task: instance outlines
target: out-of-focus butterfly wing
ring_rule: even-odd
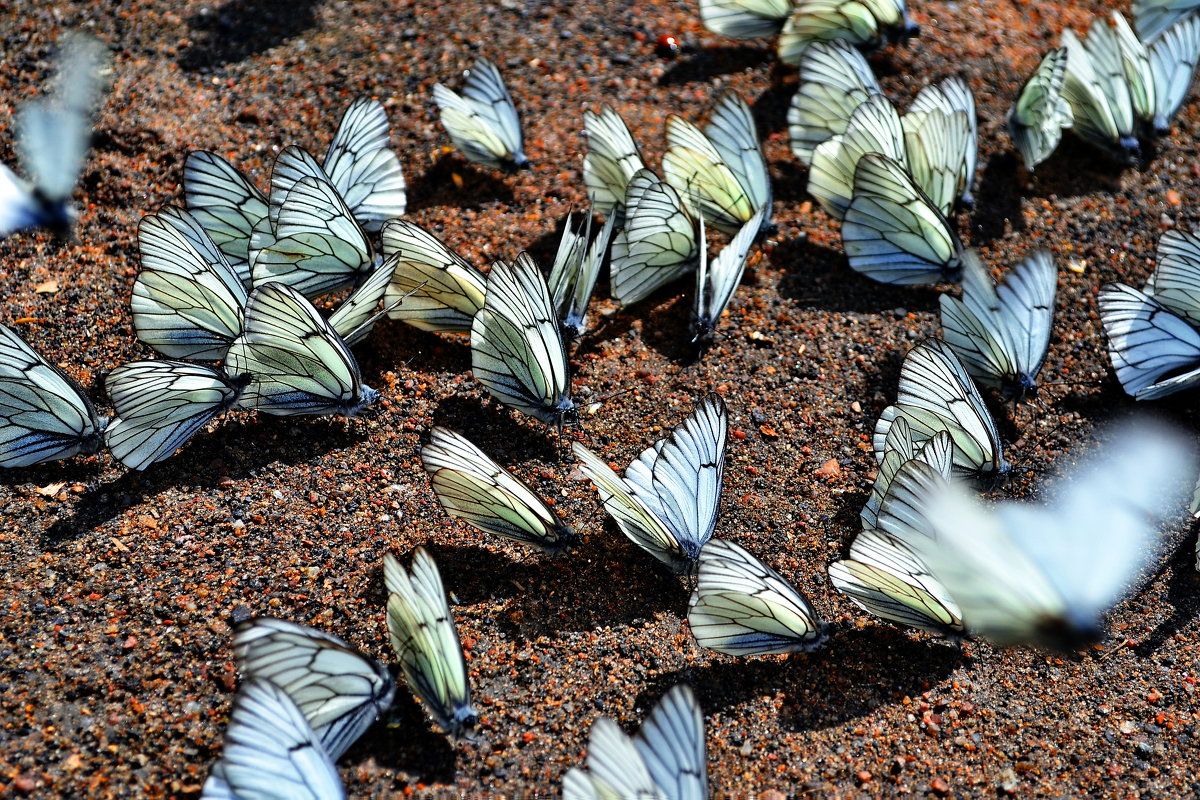
[[[712,32],[732,38],[761,38],[773,36],[779,33],[792,10],[792,4],[787,0],[699,0],[700,17],[705,27]]]
[[[1055,150],[1061,138],[1062,129],[1071,127],[1073,118],[1070,106],[1063,93],[1068,55],[1067,47],[1059,47],[1046,54],[1033,74],[1024,85],[1008,116],[1009,133],[1021,154],[1027,169],[1031,171]]]
[[[1200,54],[1200,17],[1191,16],[1170,26],[1148,48],[1149,63],[1155,92],[1155,105],[1151,122],[1157,135],[1165,135],[1170,129],[1171,120],[1181,107],[1190,88]]]

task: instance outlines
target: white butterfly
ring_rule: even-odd
[[[398,258],[390,257],[381,262],[374,270],[329,316],[328,322],[348,347],[360,343],[373,328],[376,322],[390,310],[402,306],[409,297],[404,295],[393,298],[384,310],[378,310],[379,302],[384,299],[393,283],[394,269]]]
[[[766,209],[760,223],[764,228],[770,224],[772,197],[770,177],[749,107],[740,95],[730,92],[722,96],[703,131],[675,114],[669,116],[666,125],[667,150],[662,159],[663,175],[667,182],[690,201],[714,227],[733,235],[760,210]]]
[[[1122,388],[1137,400],[1153,400],[1196,386],[1200,381],[1200,330],[1154,297],[1124,284],[1112,283],[1103,287],[1098,297],[1101,319],[1109,341],[1108,350]]]
[[[859,160],[855,175],[853,196],[842,224],[842,240],[851,268],[879,282],[898,284],[931,284],[958,279],[961,269],[962,247],[947,219],[909,175],[903,166],[892,159],[875,153],[868,153]]]
[[[843,39],[816,43],[807,48],[799,64],[799,85],[792,98],[787,117],[789,139],[792,151],[804,163],[810,165],[815,149],[823,142],[836,135],[844,133],[855,110],[868,98],[882,93],[875,75],[861,52]]]
[[[1200,55],[1200,17],[1193,15],[1172,25],[1148,46],[1149,65],[1155,90],[1155,102],[1150,121],[1157,135],[1165,135],[1169,130],[1171,120],[1181,107],[1190,87]]]
[[[906,417],[900,416],[895,418],[884,440],[883,457],[879,462],[876,478],[867,501],[860,513],[860,525],[864,531],[877,529],[879,509],[896,473],[903,464],[915,458],[922,460],[948,475],[952,464],[953,442],[948,433],[940,432],[918,445],[914,440]]]
[[[1031,171],[1054,151],[1060,142],[1063,129],[1073,126],[1073,116],[1070,105],[1063,95],[1068,55],[1068,48],[1060,47],[1047,53],[1025,85],[1008,114],[1008,127],[1010,135],[1021,154],[1027,169]]]
[[[717,520],[728,425],[727,411],[719,395],[708,395],[670,435],[647,448],[627,468],[623,479],[593,452],[578,442],[573,444],[573,451],[582,463],[582,470],[597,487],[603,505],[629,539],[678,573],[693,573],[702,548],[711,536]]]
[[[630,737],[626,735],[615,721],[607,717],[599,717],[593,723],[589,736],[586,772],[578,768],[568,770],[563,779],[563,800],[667,800],[654,781],[644,760]]]
[[[105,431],[104,441],[111,454],[129,469],[142,470],[159,461],[169,458],[218,415],[235,405],[242,393],[245,380],[233,380],[218,368],[178,361],[151,360],[126,363],[113,370],[106,379],[106,389],[113,403],[115,415]]]
[[[496,262],[487,277],[484,307],[475,314],[471,331],[472,374],[490,394],[502,403],[551,425],[561,425],[578,419],[576,406],[570,395],[569,369],[561,332],[543,275],[527,253],[520,253],[514,263]]]
[[[1014,268],[997,288],[973,250],[964,253],[963,294],[962,300],[943,294],[940,298],[943,339],[955,352],[963,366],[979,383],[1000,389],[1006,396],[1019,400],[1037,390],[1036,377],[1045,359],[1050,339],[1058,272],[1048,251],[1038,249]]]
[[[438,83],[434,88],[433,97],[440,110],[440,120],[456,147],[470,161],[506,171],[528,167],[528,160],[523,150],[523,138],[519,119],[511,97],[498,70],[493,63],[485,58],[479,58],[467,74],[467,80],[461,96]]]
[[[382,250],[385,255],[395,259],[393,277],[385,297],[389,317],[428,331],[470,331],[475,313],[483,307],[486,282],[485,276],[436,237],[418,226],[404,220],[392,220],[385,224],[382,234]],[[402,297],[404,302],[395,305]]]
[[[25,467],[48,461],[63,459],[79,454],[91,454],[99,450],[108,418],[100,415],[79,384],[33,350],[10,328],[0,324],[0,467],[10,468]]]
[[[710,266],[707,262],[707,247],[704,241],[703,226],[701,222],[701,243],[693,323],[694,341],[704,341],[710,339],[715,331],[721,316],[731,299],[741,280],[750,250],[761,229],[765,209],[760,209],[742,228],[719,254]]]
[[[553,304],[564,333],[570,338],[575,339],[585,330],[587,309],[614,229],[616,217],[610,214],[597,237],[589,243],[592,214],[588,212],[586,225],[581,233],[572,228],[572,215],[568,215],[561,240],[547,280]]]
[[[399,158],[390,148],[390,127],[385,109],[378,100],[360,97],[345,111],[324,159],[323,168],[329,179],[361,225],[369,232],[378,232],[387,220],[404,215],[406,208],[406,184]]]
[[[1132,11],[1136,30],[1143,41],[1150,42],[1179,21],[1194,18],[1195,11],[1200,10],[1200,0],[1132,0]]]
[[[909,173],[945,215],[959,202],[969,207],[973,202],[971,190],[978,158],[976,110],[972,93],[963,79],[953,77],[922,89],[901,121],[904,133]]]
[[[384,665],[366,656],[335,635],[307,626],[269,617],[258,617],[241,621],[234,626],[233,648],[238,668],[244,680],[266,679],[285,691],[304,715],[325,748],[331,760],[335,761],[391,706],[395,690],[395,682]]]
[[[649,170],[640,170],[630,181],[627,195],[624,227],[614,236],[610,262],[612,296],[623,305],[629,305],[647,297],[659,288],[675,280],[693,269],[697,262],[700,246],[696,231],[696,224],[680,196],[672,187]]]
[[[220,155],[207,151],[193,151],[186,158],[183,175],[183,186],[187,210],[225,256],[247,290],[252,284],[249,249],[251,237],[254,231],[269,215],[269,201],[258,187]]]
[[[265,678],[252,678],[242,684],[235,698],[224,740],[224,750],[203,787],[201,800],[335,800],[346,797],[340,778],[332,760],[301,711],[284,690]]]
[[[250,295],[244,313],[243,333],[230,345],[224,364],[226,373],[236,380],[247,377],[249,382],[238,401],[239,406],[278,416],[309,414],[353,416],[377,400],[380,393],[363,384],[357,363],[339,335],[302,294],[290,286],[273,282],[257,287]]]
[[[693,635],[701,646],[730,655],[738,656],[808,652],[822,645],[828,636],[828,626],[821,621],[808,601],[777,572],[734,543],[712,538],[700,552],[698,584],[689,601],[688,623]]]
[[[963,489],[948,485],[931,498],[927,513],[934,530],[934,537],[915,537],[910,544],[962,610],[970,630],[998,645],[1033,644],[1069,650],[1103,637],[1102,615],[1118,598],[1155,550],[1153,525],[1164,517],[1176,498],[1174,490],[1179,475],[1192,473],[1196,466],[1180,432],[1159,429],[1144,423],[1119,430],[1108,443],[1080,460],[1089,465],[1065,477],[1050,508],[1004,502],[988,510]]]
[[[927,339],[909,351],[902,366],[896,404],[886,407],[875,427],[873,444],[877,459],[883,461],[887,436],[894,421],[901,417],[905,418],[914,442],[924,442],[943,430],[949,433],[954,443],[953,465],[956,474],[976,478],[986,478],[1004,474],[1010,466],[1002,458],[1000,439],[992,417],[970,377],[947,344],[939,339]]]
[[[623,219],[628,186],[634,175],[645,167],[640,151],[623,119],[611,106],[605,105],[599,114],[585,110],[584,117],[588,149],[583,161],[583,176],[592,210],[603,217],[616,216]]]
[[[889,99],[880,93],[868,97],[854,109],[844,133],[834,135],[816,147],[811,160],[807,189],[828,213],[836,219],[842,219],[854,195],[856,168],[866,154],[886,156],[902,168],[907,169],[907,156],[904,131],[899,114]]]
[[[796,0],[794,7],[781,32],[778,43],[778,51],[781,62],[795,66],[809,47],[816,42],[834,39],[841,39],[867,49],[879,46],[886,41],[901,41],[917,34],[917,27],[908,19],[905,0]]]
[[[407,570],[388,552],[384,557],[384,578],[389,595],[387,603],[387,622],[392,645],[399,659],[409,687],[422,701],[439,726],[453,737],[461,736],[476,725],[478,716],[470,702],[470,689],[463,652],[436,563],[422,547],[414,552],[411,570]]]
[[[1110,32],[1108,20],[1098,16],[1090,26],[1087,44],[1081,43],[1071,29],[1063,30],[1059,44],[1068,51],[1062,94],[1071,107],[1074,130],[1087,141],[1123,160],[1135,159],[1141,151],[1134,129],[1133,105],[1115,33]]]
[[[549,554],[562,552],[578,544],[579,536],[525,483],[508,472],[462,435],[440,426],[432,428],[430,442],[422,447],[420,453],[432,487],[448,514],[462,519],[480,530],[538,548]]]
[[[699,9],[702,22],[707,29],[715,33],[732,38],[761,38],[773,36],[779,33],[792,10],[792,0],[699,0]]]
[[[76,212],[69,202],[83,165],[90,139],[91,117],[102,88],[101,73],[108,61],[104,44],[89,35],[73,34],[62,39],[54,86],[48,96],[21,104],[15,119],[15,148],[28,181],[19,177],[7,166],[0,164],[0,240],[19,230],[44,226],[59,235],[66,235],[76,218]]]

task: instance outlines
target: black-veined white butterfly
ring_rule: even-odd
[[[547,280],[553,304],[565,335],[573,340],[585,330],[587,310],[615,225],[616,216],[610,214],[600,232],[594,239],[590,238],[592,214],[588,211],[586,224],[581,232],[573,228],[573,215],[568,215],[558,249]]]
[[[486,282],[484,275],[436,237],[418,226],[405,220],[392,220],[385,224],[382,234],[382,250],[385,255],[395,259],[392,280],[385,296],[389,316],[426,331],[469,332],[475,313],[483,307]]]
[[[506,171],[528,167],[528,160],[523,149],[523,137],[519,119],[512,99],[496,66],[485,58],[479,58],[467,73],[467,81],[460,96],[441,84],[434,85],[433,97],[440,110],[440,120],[457,149],[470,161]]]
[[[303,295],[289,285],[271,282],[258,287],[250,294],[244,313],[243,332],[229,347],[224,364],[226,373],[236,381],[248,375],[248,383],[238,401],[239,406],[278,416],[335,414],[351,417],[376,401],[380,393],[363,384],[356,360],[338,334]]]
[[[943,430],[949,433],[954,443],[953,463],[955,474],[975,478],[986,478],[1004,474],[1010,466],[1002,458],[1000,438],[993,419],[970,376],[946,343],[937,339],[927,339],[909,351],[902,366],[896,403],[884,409],[874,429],[873,444],[877,459],[883,461],[888,434],[895,419],[904,417],[915,443],[924,442]]]
[[[476,725],[478,715],[470,703],[470,688],[463,651],[436,563],[423,548],[417,548],[413,556],[411,571],[407,570],[388,552],[384,557],[384,578],[389,595],[387,603],[387,618],[389,634],[409,687],[422,701],[439,726],[452,737],[460,737]]]
[[[688,622],[693,635],[701,646],[729,655],[740,656],[808,652],[822,645],[828,636],[827,625],[821,621],[809,602],[780,574],[734,543],[712,538],[700,553],[697,586],[689,600]]]
[[[333,761],[301,711],[284,690],[265,678],[252,678],[242,684],[235,698],[224,740],[223,753],[215,764],[201,794],[202,800],[245,800],[252,797],[261,800],[338,800],[347,796]]]
[[[850,265],[855,271],[880,282],[898,284],[926,284],[957,280],[961,271],[962,247],[948,220],[909,175],[903,166],[892,159],[875,153],[868,153],[859,160],[855,173],[854,193],[842,224],[842,241]]]
[[[891,101],[881,93],[868,97],[854,110],[844,132],[830,137],[815,148],[811,161],[807,189],[828,213],[836,219],[842,219],[853,197],[857,165],[866,154],[884,155],[907,170],[907,156],[903,126],[899,115]]]
[[[905,0],[797,0],[794,7],[781,32],[778,42],[779,58],[784,63],[794,65],[798,63],[809,46],[818,41],[841,39],[863,48],[877,47],[887,41],[900,41],[917,34],[917,26],[910,21],[907,15]]]
[[[588,149],[583,161],[583,177],[592,211],[606,218],[613,216],[623,219],[628,186],[634,175],[646,167],[640,151],[623,119],[611,106],[605,105],[598,114],[588,111],[583,112]]]
[[[1068,54],[1067,48],[1059,47],[1046,54],[1033,74],[1025,84],[1008,114],[1008,129],[1014,143],[1021,154],[1027,169],[1031,171],[1054,151],[1060,142],[1063,129],[1073,126],[1073,116],[1070,105],[1063,94]]]
[[[647,297],[659,288],[681,277],[696,266],[700,248],[695,223],[685,202],[671,186],[648,169],[639,171],[630,181],[627,195],[624,227],[614,236],[610,262],[611,288],[614,298],[624,305],[635,303]]]
[[[563,800],[623,800],[628,797],[637,800],[667,800],[654,781],[644,760],[630,737],[624,733],[615,721],[607,717],[599,717],[593,722],[589,735],[587,758],[587,771],[577,768],[570,769],[563,777]]]
[[[329,316],[328,322],[349,347],[361,342],[373,328],[375,323],[390,309],[378,310],[379,303],[385,297],[392,282],[396,258],[390,257],[382,261],[360,286],[359,284]],[[392,307],[400,307],[406,300],[407,296],[397,296],[392,301]]]
[[[1102,614],[1120,598],[1128,583],[1155,551],[1153,527],[1181,497],[1175,490],[1180,474],[1191,474],[1197,467],[1182,432],[1157,428],[1142,421],[1117,431],[1106,445],[1087,452],[1083,464],[1060,482],[1050,508],[1009,502],[988,509],[966,491],[951,484],[930,498],[926,515],[933,527],[933,537],[914,537],[910,544],[959,606],[970,630],[998,645],[1032,644],[1070,650],[1103,637]]]
[[[1194,17],[1195,12],[1200,9],[1200,0],[1133,0],[1131,8],[1137,33],[1143,41],[1150,42],[1181,20]]]
[[[267,679],[286,692],[304,715],[334,762],[391,706],[395,691],[395,682],[384,665],[366,656],[335,635],[312,627],[269,617],[256,617],[235,624],[233,646],[238,669],[244,680]]]
[[[699,9],[702,22],[707,29],[720,35],[732,38],[763,38],[778,35],[792,10],[792,0],[699,0]]]
[[[1097,17],[1091,24],[1086,44],[1080,42],[1072,29],[1063,30],[1059,44],[1068,52],[1063,85],[1063,96],[1070,105],[1074,131],[1087,141],[1123,160],[1132,160],[1140,154],[1140,147],[1135,131],[1133,105],[1116,37],[1105,18]]]
[[[1149,65],[1155,91],[1155,101],[1151,122],[1156,135],[1165,135],[1169,130],[1171,120],[1181,107],[1190,88],[1200,54],[1200,17],[1193,15],[1174,24],[1148,46]]]
[[[859,50],[843,40],[813,43],[805,52],[799,64],[799,83],[790,105],[787,118],[789,139],[792,151],[804,163],[810,165],[814,150],[826,140],[845,131],[855,109],[868,98],[882,93],[875,75]]]
[[[715,227],[733,236],[760,210],[766,209],[759,223],[763,228],[770,224],[772,197],[770,177],[749,107],[740,95],[729,91],[721,97],[703,131],[676,115],[669,115],[666,124],[667,149],[662,158],[663,177],[682,195],[690,198],[691,204]]]
[[[549,425],[561,425],[578,419],[576,406],[570,395],[569,368],[561,332],[542,273],[527,253],[521,253],[513,263],[497,261],[487,277],[484,307],[475,314],[471,331],[472,372],[475,378],[499,401]]]
[[[1118,378],[1124,390],[1138,400],[1154,400],[1200,384],[1200,330],[1153,296],[1121,283],[1113,283],[1102,287],[1098,300],[1101,318],[1109,342],[1108,349]]]
[[[978,156],[976,111],[972,93],[963,78],[953,77],[921,89],[902,121],[908,168],[912,177],[944,214],[948,214],[958,201],[967,206],[973,204],[972,188]]]
[[[105,430],[105,445],[114,457],[129,469],[142,470],[157,462],[170,457],[218,415],[236,404],[247,379],[232,380],[219,368],[172,360],[149,360],[126,363],[113,370],[106,379],[106,389],[113,403],[115,415]]]
[[[648,447],[630,464],[622,478],[594,453],[576,441],[572,450],[582,463],[582,470],[597,487],[603,505],[629,539],[678,573],[693,573],[704,546],[711,536],[717,520],[729,417],[723,402],[718,395],[709,395],[665,438]]]
[[[438,425],[432,429],[429,443],[420,448],[422,463],[429,474],[431,485],[448,514],[464,520],[480,530],[538,548],[549,554],[562,552],[580,543],[578,534],[555,513],[528,485],[511,474],[462,435]]]
[[[251,237],[254,231],[269,215],[269,199],[252,181],[220,155],[207,151],[193,151],[187,156],[183,173],[183,187],[187,210],[225,256],[247,290],[252,284],[249,249]]]
[[[19,230],[34,227],[46,227],[58,235],[66,235],[75,220],[76,212],[69,201],[83,166],[90,139],[91,117],[102,88],[102,74],[108,57],[104,45],[93,37],[81,34],[62,37],[54,84],[46,97],[24,103],[17,112],[15,123],[15,146],[21,166],[29,180],[20,179],[7,165],[0,164],[0,240]]]
[[[0,324],[0,467],[15,468],[97,452],[102,442],[102,435],[109,421],[107,417],[101,416],[78,383],[33,350],[9,327]]]
[[[406,208],[406,184],[399,158],[390,148],[390,127],[385,109],[378,100],[362,97],[355,100],[345,112],[323,162],[324,171],[363,228],[370,232],[377,232],[387,220],[404,215]]]
[[[740,283],[750,250],[761,228],[761,218],[765,213],[765,209],[760,209],[742,228],[709,265],[707,258],[707,249],[701,224],[701,247],[693,318],[694,341],[705,341],[711,338],[723,313]]]
[[[1050,339],[1058,272],[1048,251],[1038,249],[1011,270],[999,286],[993,286],[990,276],[974,251],[965,251],[963,262],[963,295],[961,300],[944,294],[939,298],[944,342],[952,348],[962,364],[977,382],[999,389],[1006,396],[1018,400],[1037,390],[1036,377],[1045,359]]]
[[[883,449],[883,458],[879,460],[877,475],[867,501],[860,513],[860,523],[863,530],[877,529],[879,509],[896,473],[903,464],[916,458],[932,465],[940,471],[949,476],[953,457],[953,442],[948,433],[942,431],[918,445],[913,439],[911,430],[905,417],[899,416],[893,422],[885,438]]]

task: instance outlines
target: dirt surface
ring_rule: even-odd
[[[590,720],[605,713],[631,729],[673,683],[691,683],[705,712],[711,786],[718,796],[1026,796],[1189,797],[1200,793],[1200,723],[1195,712],[1200,594],[1184,521],[1168,530],[1146,586],[1114,611],[1108,643],[1062,658],[971,643],[962,648],[875,622],[830,589],[824,566],[845,551],[874,474],[868,434],[892,396],[905,349],[937,329],[937,291],[881,286],[854,275],[841,255],[837,228],[805,195],[805,172],[786,147],[785,112],[796,81],[766,42],[736,43],[705,32],[692,2],[341,2],[113,3],[17,0],[0,4],[0,157],[12,164],[12,107],[42,87],[57,36],[69,26],[92,29],[114,49],[114,75],[78,196],[83,216],[73,243],[29,233],[0,243],[1,318],[90,388],[120,362],[150,355],[134,338],[129,309],[139,216],[180,198],[180,168],[189,149],[216,149],[266,185],[273,154],[292,142],[323,153],[344,107],[361,93],[384,101],[410,184],[410,219],[438,233],[478,265],[528,249],[548,266],[562,215],[587,205],[580,175],[583,109],[614,104],[656,166],[668,112],[701,121],[721,89],[734,88],[750,99],[772,164],[779,231],[753,260],[716,345],[698,362],[684,332],[693,291],[686,280],[625,311],[600,291],[592,330],[573,357],[575,393],[584,400],[617,393],[568,434],[622,465],[676,422],[709,390],[724,394],[732,427],[718,535],[739,542],[794,581],[841,630],[820,653],[739,661],[698,649],[683,622],[689,589],[607,523],[555,433],[495,405],[471,379],[465,342],[384,322],[357,351],[366,381],[384,392],[380,406],[354,421],[232,415],[148,473],[127,473],[105,455],[0,475],[0,796],[195,797],[216,755],[236,682],[228,638],[235,608],[321,626],[389,662],[380,556],[424,545],[436,556],[453,599],[482,723],[480,743],[449,743],[402,687],[391,720],[372,729],[340,763],[349,796],[557,795],[563,771],[582,761]],[[970,80],[980,111],[978,207],[957,224],[993,268],[1013,263],[1034,247],[1050,248],[1061,270],[1057,316],[1040,405],[996,408],[1016,477],[996,495],[1022,495],[1071,462],[1064,449],[1092,441],[1095,428],[1133,410],[1106,363],[1094,295],[1105,280],[1144,281],[1161,230],[1196,224],[1198,102],[1192,101],[1146,167],[1121,171],[1071,136],[1032,177],[1018,164],[1002,122],[1022,80],[1067,24],[1080,31],[1101,4],[998,3],[913,3],[922,37],[872,58],[886,92],[903,107],[923,84],[957,73]],[[415,452],[433,423],[455,427],[540,489],[586,536],[582,548],[551,560],[448,521],[429,489]],[[523,118],[532,170],[509,177],[473,168],[448,151],[429,99],[436,80],[456,86],[477,53],[492,56],[505,73]],[[1153,410],[1195,430],[1194,393],[1159,403]],[[654,40],[666,32],[686,45],[674,61],[655,55]]]

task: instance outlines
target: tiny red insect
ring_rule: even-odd
[[[668,34],[661,34],[656,41],[656,50],[659,55],[665,58],[674,57],[680,51],[680,43],[676,36]]]

